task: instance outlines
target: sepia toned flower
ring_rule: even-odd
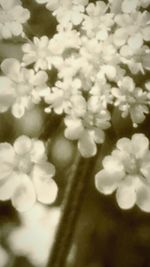
[[[36,201],[36,200],[45,204],[49,204],[53,202],[57,195],[57,186],[55,182],[52,178],[55,173],[55,167],[50,163],[47,160],[44,143],[42,141],[35,139],[31,139],[26,136],[19,136],[15,141],[13,145],[6,143],[0,143],[0,165],[1,169],[0,180],[0,199],[2,201],[11,199],[13,206],[19,211],[24,211],[32,207]]]

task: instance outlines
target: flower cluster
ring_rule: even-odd
[[[102,162],[103,166],[102,170],[96,174],[95,178],[95,182],[97,190],[103,194],[108,195],[112,193],[116,190],[116,197],[118,205],[123,209],[128,209],[132,208],[135,204],[142,210],[146,212],[150,212],[150,156],[149,141],[147,137],[143,134],[134,134],[131,139],[126,138],[122,138],[117,141],[116,148],[112,151],[111,155],[105,157]]]
[[[1,169],[0,180],[0,200],[7,200],[11,199],[13,206],[19,211],[24,211],[32,207],[36,200],[40,201],[42,203],[48,204],[52,203],[55,199],[57,195],[57,186],[55,182],[52,178],[55,173],[55,168],[52,164],[47,161],[44,144],[41,140],[31,139],[26,136],[19,136],[15,141],[13,145],[6,143],[0,143],[0,165]]]
[[[89,157],[95,155],[97,150],[95,144],[104,142],[104,130],[110,126],[111,117],[110,108],[112,105],[118,108],[123,118],[129,115],[135,127],[145,119],[145,116],[149,111],[150,100],[149,91],[146,86],[137,84],[134,80],[133,76],[138,74],[143,75],[150,69],[150,50],[148,44],[150,38],[149,13],[145,8],[149,6],[149,1],[132,1],[135,3],[125,0],[119,1],[114,5],[113,0],[106,3],[102,1],[96,1],[96,3],[90,3],[86,0],[59,1],[37,0],[38,4],[44,4],[56,18],[58,23],[56,32],[50,40],[47,36],[36,37],[22,46],[23,54],[22,65],[28,67],[32,65],[35,71],[43,70],[51,75],[53,69],[57,70],[57,78],[55,83],[42,92],[43,99],[47,105],[45,111],[65,115],[64,119],[66,127],[65,136],[71,140],[77,140],[80,153],[85,157]],[[96,124],[91,117],[97,117],[104,122]],[[95,138],[95,128],[97,133]]]
[[[150,69],[150,50],[149,46],[150,36],[150,14],[149,10],[150,0],[118,0],[114,1],[110,0],[104,1],[100,0],[93,2],[86,0],[36,0],[37,3],[45,5],[57,22],[56,31],[51,37],[46,36],[46,33],[41,36],[30,37],[23,35],[23,25],[29,17],[29,11],[22,7],[20,0],[0,1],[0,38],[8,38],[14,36],[22,35],[22,58],[20,62],[14,58],[7,58],[1,64],[2,75],[0,77],[0,114],[10,110],[15,118],[20,118],[35,105],[41,103],[42,109],[50,115],[55,114],[61,116],[64,122],[64,133],[65,137],[76,142],[80,154],[84,157],[91,157],[96,154],[98,145],[103,143],[105,139],[105,132],[111,125],[111,114],[114,109],[121,114],[122,119],[129,118],[135,128],[142,123],[149,112],[150,102],[150,84],[147,73]],[[5,147],[11,152],[10,163],[6,164],[1,159],[2,170],[6,171],[8,167],[13,166],[13,174],[15,187],[8,198],[12,198],[13,203],[17,208],[21,209],[15,197],[15,192],[26,192],[18,187],[18,169],[20,157],[16,149],[16,143],[21,142],[28,155],[33,154],[32,147],[35,140],[30,140],[26,137],[20,137],[21,139],[15,141],[14,147],[6,143],[1,153],[5,152]],[[28,183],[36,185],[30,187],[30,194],[34,203],[36,197],[41,200],[39,185],[47,180],[47,173],[54,174],[46,160],[42,168],[38,161],[37,177],[46,177],[41,183],[40,178],[35,179],[35,160],[30,156],[30,162],[26,163],[26,152],[24,154],[25,166],[29,167],[28,172],[19,169],[19,173],[24,176],[23,189]],[[128,175],[123,159],[117,163],[116,156],[111,156],[115,162],[113,167],[121,171],[121,177],[116,186],[120,188],[120,181],[136,180],[136,186],[133,182],[136,193],[133,200],[144,210],[148,210],[147,204],[142,202],[141,193],[137,193],[143,181],[148,183],[142,171],[144,162],[149,160],[146,151],[143,159],[138,157],[138,170],[141,174],[134,179],[132,174]],[[123,146],[124,152],[118,152],[121,148],[117,148],[117,153],[124,153],[129,157],[136,159],[133,148],[133,155]],[[138,138],[145,144],[147,138],[135,135],[130,143],[136,143]],[[104,159],[104,175],[106,174],[108,165]],[[10,172],[3,175],[9,183]],[[56,195],[56,185],[52,179],[54,188],[54,195]],[[120,202],[122,194],[116,193]],[[1,187],[6,186],[2,179]],[[19,199],[22,198],[22,193],[18,193]],[[6,197],[2,190],[2,199]],[[47,193],[49,187],[44,187]],[[39,148],[37,143],[37,154]],[[127,175],[129,179],[124,179]]]

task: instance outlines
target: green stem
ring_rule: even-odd
[[[62,214],[59,225],[57,231],[53,247],[51,251],[50,256],[47,267],[65,267],[68,254],[72,241],[74,234],[76,224],[83,200],[86,192],[86,188],[89,180],[93,172],[96,161],[95,157],[88,159],[83,159],[78,153],[71,170],[70,174],[68,178],[68,185],[66,190],[65,195],[64,201],[62,205]]]

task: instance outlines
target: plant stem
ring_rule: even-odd
[[[64,200],[62,204],[62,214],[59,225],[57,231],[53,247],[51,251],[50,256],[47,267],[65,267],[68,254],[72,241],[75,229],[76,224],[86,190],[87,185],[90,178],[93,174],[94,166],[96,161],[95,157],[90,159],[86,159],[82,158],[78,153],[75,160],[75,161],[71,169],[70,174],[68,178],[68,184],[66,189],[65,196]]]

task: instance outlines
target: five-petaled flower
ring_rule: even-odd
[[[13,58],[8,58],[3,61],[1,65],[2,72],[6,75],[0,77],[1,88],[0,95],[0,113],[6,111],[10,108],[13,115],[17,118],[21,118],[24,114],[26,109],[30,109],[34,104],[38,104],[40,102],[42,95],[43,91],[47,88],[46,82],[48,78],[47,73],[43,71],[38,71],[40,72],[35,73],[33,69],[27,69],[21,66],[21,63],[17,60]]]
[[[51,204],[55,199],[57,195],[57,186],[55,182],[52,178],[55,173],[55,167],[49,162],[47,160],[44,143],[40,140],[32,139],[26,136],[19,136],[15,141],[13,145],[6,143],[0,143],[0,166],[1,170],[0,179],[0,200],[7,200],[11,199],[13,206],[19,211],[24,211],[32,207],[36,200],[42,203],[47,204]]]
[[[150,158],[149,141],[147,137],[143,134],[138,133],[132,136],[131,140],[127,138],[122,138],[117,141],[116,147],[110,155],[105,157],[102,163],[104,168],[96,174],[95,179],[96,187],[102,194],[108,195],[112,193],[116,190],[116,198],[119,206],[123,209],[128,209],[132,208],[135,204],[142,210],[146,212],[150,212]]]

